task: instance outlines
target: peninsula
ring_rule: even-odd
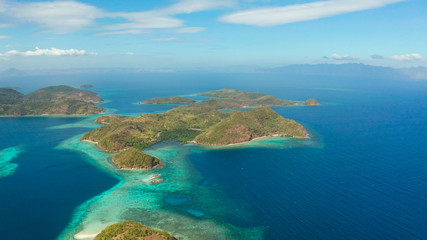
[[[126,221],[114,224],[107,227],[93,239],[95,240],[119,240],[123,239],[136,240],[178,240],[168,233],[163,231],[153,229],[136,222],[130,221]]]
[[[155,98],[146,100],[140,102],[140,104],[168,104],[187,105],[192,104],[196,102],[196,101],[190,98],[180,97],[159,97]]]
[[[117,153],[112,160],[116,167],[123,169],[150,169],[163,165],[160,160],[144,153],[143,149],[159,142],[170,139],[178,141],[182,144],[190,142],[203,145],[213,145],[220,146],[248,142],[257,138],[277,136],[299,138],[304,138],[308,137],[306,130],[302,125],[292,120],[283,118],[268,106],[259,107],[245,111],[233,111],[226,113],[218,111],[218,105],[210,106],[211,99],[185,106],[179,106],[164,113],[152,114],[146,114],[136,117],[129,117],[118,115],[99,116],[95,122],[107,124],[84,135],[80,140],[95,142],[101,150],[112,153]],[[242,99],[227,96],[223,99],[224,103],[237,101],[244,102],[252,101],[259,104],[259,99],[268,95],[258,94],[254,97],[247,97],[246,92],[232,90],[241,94]],[[286,101],[278,99],[275,101]],[[252,96],[252,92],[247,94]],[[275,98],[271,96],[266,98]]]
[[[0,116],[21,116],[44,115],[89,115],[98,114],[103,113],[105,109],[94,104],[95,103],[104,101],[95,93],[90,91],[78,89],[63,85],[61,86],[54,86],[46,87],[25,95],[13,89],[7,88],[0,88]]]

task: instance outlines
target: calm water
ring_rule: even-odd
[[[225,87],[268,93],[284,99],[303,100],[310,97],[316,97],[323,105],[315,107],[286,107],[274,108],[280,114],[304,123],[313,138],[309,141],[265,141],[254,146],[225,149],[208,149],[190,145],[182,146],[168,142],[147,150],[167,163],[167,168],[158,171],[165,176],[165,183],[155,186],[147,185],[145,181],[154,173],[132,173],[114,170],[108,162],[108,156],[101,153],[92,146],[78,142],[78,136],[97,126],[92,123],[92,118],[0,118],[0,151],[15,150],[15,155],[7,159],[7,163],[0,162],[9,171],[0,178],[0,229],[3,239],[57,239],[71,239],[77,232],[89,233],[98,226],[120,220],[137,220],[151,226],[167,230],[185,239],[255,239],[427,239],[427,125],[427,88],[425,83],[364,79],[323,79],[269,75],[202,75],[198,74],[176,75],[110,75],[66,76],[59,81],[77,86],[82,83],[94,83],[104,99],[111,101],[103,105],[113,112],[131,115],[165,111],[172,106],[136,105],[139,100],[159,96],[187,95]],[[26,86],[25,92],[59,80],[47,76],[42,82],[24,84],[27,79],[14,79],[15,86]],[[197,232],[187,226],[196,226]]]

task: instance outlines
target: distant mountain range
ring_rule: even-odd
[[[418,79],[427,80],[427,67],[401,68],[397,68],[378,66],[367,65],[358,63],[349,63],[347,64],[299,64],[283,66],[284,67],[258,69],[254,72],[261,73],[278,73],[288,75],[325,76],[350,77],[368,77],[379,78],[402,79]],[[172,70],[150,71],[132,68],[98,68],[76,69],[37,70],[29,70],[27,71],[11,68],[0,72],[0,78],[3,77],[29,76],[34,75],[50,75],[73,74],[90,74],[99,73],[122,72],[133,73],[156,72],[175,72]]]
[[[427,68],[423,67],[411,68],[397,68],[377,66],[368,65],[353,63],[347,64],[318,64],[312,65],[308,64],[290,65],[276,68],[268,69],[263,70],[266,72],[287,74],[288,75],[305,75],[328,76],[340,76],[363,77],[376,77],[396,79],[427,79]]]
[[[6,70],[0,72],[0,76],[9,77],[17,76],[21,76],[26,75],[24,71],[21,71],[15,68],[10,68]]]

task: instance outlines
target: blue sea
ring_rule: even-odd
[[[124,220],[134,220],[149,226],[167,231],[182,239],[338,239],[362,240],[367,239],[427,239],[427,81],[299,76],[287,76],[276,74],[141,73],[135,74],[125,73],[101,74],[19,77],[0,80],[0,85],[19,87],[26,93],[44,86],[64,84],[75,86],[88,83],[96,85],[92,90],[98,92],[106,101],[101,104],[110,113],[133,116],[167,111],[175,106],[138,105],[139,101],[154,97],[180,95],[202,100],[196,94],[225,87],[267,93],[283,99],[300,100],[316,97],[321,106],[274,107],[275,112],[304,124],[310,135],[310,139],[271,138],[229,147],[204,147],[191,144],[182,145],[171,141],[158,144],[145,150],[166,163],[164,168],[144,172],[116,170],[109,161],[111,155],[101,151],[93,144],[78,141],[83,134],[100,126],[92,121],[97,117],[36,117],[0,118],[0,238],[7,240],[91,239],[107,225]],[[162,174],[165,181],[157,185],[150,185],[151,177],[156,174]]]

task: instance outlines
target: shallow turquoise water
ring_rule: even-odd
[[[10,162],[19,155],[23,150],[19,147],[10,147],[0,151],[0,178],[6,177],[13,174],[18,166],[18,165],[19,164],[15,163]]]
[[[262,239],[265,226],[257,226],[248,228],[234,226],[226,221],[227,213],[238,208],[238,202],[229,201],[219,190],[208,185],[200,184],[203,179],[188,160],[190,154],[222,149],[218,147],[203,147],[192,144],[180,145],[173,142],[159,144],[144,151],[157,157],[166,164],[163,168],[150,171],[129,171],[116,169],[110,161],[111,155],[100,151],[95,144],[79,141],[81,134],[62,142],[56,149],[65,149],[79,152],[84,154],[87,161],[119,180],[118,184],[109,190],[85,202],[74,211],[73,217],[70,223],[58,239],[91,239],[104,228],[110,224],[126,220],[139,221],[148,226],[170,232],[181,239]],[[224,147],[223,149],[266,148],[283,149],[302,146],[319,146],[318,138],[314,137],[310,139],[300,139],[280,138],[276,137],[257,140],[249,143]],[[89,117],[81,121],[70,124],[52,127],[52,129],[59,129],[81,127],[92,127],[94,117]],[[152,177],[160,173],[165,181],[156,185],[151,185]],[[251,213],[240,210],[238,215],[242,218],[247,218]],[[151,106],[155,113],[155,106]]]
[[[100,168],[107,171],[120,180],[118,184],[108,191],[91,199],[79,207],[74,213],[72,222],[59,238],[62,239],[89,239],[94,236],[105,227],[113,223],[126,220],[140,221],[149,226],[167,231],[182,239],[261,239],[263,235],[263,227],[242,228],[231,225],[224,220],[228,212],[237,208],[238,204],[224,198],[221,193],[216,191],[209,186],[200,184],[202,178],[193,168],[187,157],[193,152],[201,152],[210,150],[193,145],[182,146],[176,143],[160,144],[145,151],[159,158],[166,164],[164,168],[151,171],[133,171],[117,170],[109,161],[110,155],[102,152],[93,144],[78,141],[78,136],[61,143],[58,148],[84,152],[87,156],[88,161]],[[254,142],[247,146],[233,146],[233,148],[250,148],[263,146],[278,147],[286,147],[292,144],[301,144],[285,139],[276,138]],[[151,177],[159,173],[165,181],[157,185],[151,185]],[[249,214],[243,211],[239,213],[243,219]]]

